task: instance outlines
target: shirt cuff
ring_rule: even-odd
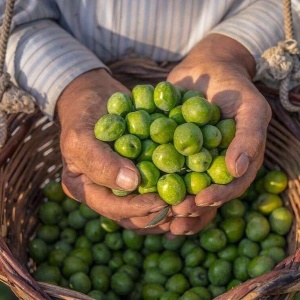
[[[252,55],[257,63],[263,52],[269,48],[277,46],[278,42],[284,39],[283,13],[282,6],[278,4],[278,0],[265,1],[258,1],[239,12],[235,14],[232,14],[212,30],[209,33],[216,33],[224,35],[234,39],[244,46]]]
[[[94,54],[61,28],[55,22],[48,20],[38,20],[18,27],[10,36],[6,60],[7,66],[7,70],[18,85],[35,97],[39,106],[42,111],[49,119],[53,118],[56,102],[61,93],[70,82],[80,75],[90,70],[98,68],[104,68],[108,69]]]

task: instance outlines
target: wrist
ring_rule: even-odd
[[[107,69],[99,68],[101,69],[97,69],[91,70],[80,75],[72,80],[69,85],[65,88],[58,99],[57,104],[59,110],[60,106],[64,106],[66,102],[67,102],[72,98],[76,99],[79,95],[83,93],[87,90],[91,90],[98,89],[103,83],[108,81],[108,78],[112,78],[109,74],[106,70]]]
[[[254,59],[250,52],[241,44],[235,40],[226,36],[218,34],[210,34],[202,40],[193,48],[189,54],[184,60],[183,62],[191,67],[195,66],[195,64],[201,67],[201,64],[205,69],[207,64],[223,64],[228,66],[243,75],[251,79],[255,76],[256,68],[256,64]]]
[[[95,69],[82,74],[73,80],[64,90],[61,94],[57,102],[56,107],[57,114],[59,121],[62,126],[75,120],[81,118],[85,115],[100,115],[106,113],[106,103],[111,94],[117,91],[126,91],[125,87],[111,76],[106,69],[101,68],[99,69]]]

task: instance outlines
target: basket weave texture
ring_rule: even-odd
[[[37,108],[35,113],[29,115],[21,114],[10,115],[8,119],[9,136],[5,146],[0,151],[0,273],[0,279],[10,287],[19,299],[93,299],[80,293],[48,284],[36,282],[30,275],[31,264],[26,250],[28,241],[34,234],[37,224],[37,211],[43,199],[41,188],[50,179],[54,179],[59,176],[62,168],[59,144],[59,126],[45,118]],[[282,195],[286,207],[294,213],[294,222],[288,238],[288,257],[267,274],[244,283],[217,298],[222,300],[255,299],[292,299],[296,291],[300,290],[300,273],[298,269],[300,262],[300,160],[300,123],[298,114],[290,114],[283,110],[278,100],[278,92],[258,84],[257,87],[266,98],[272,107],[273,115],[268,131],[267,145],[265,155],[265,166],[270,169],[280,168],[286,172],[289,178],[288,188]],[[134,85],[144,83],[155,84],[166,79],[167,75],[174,65],[159,65],[151,61],[136,59],[131,59],[110,64],[114,77],[131,89]],[[300,91],[296,89],[290,93],[290,99],[295,103],[300,102]]]

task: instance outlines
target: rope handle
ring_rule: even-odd
[[[13,84],[10,80],[10,75],[4,70],[5,60],[12,21],[15,2],[15,0],[7,0],[6,2],[4,16],[1,28],[0,43],[0,149],[4,146],[7,136],[7,114],[23,112],[28,113],[34,112],[34,107],[35,99],[29,94],[23,90]]]
[[[293,29],[292,11],[291,0],[283,0],[284,27],[285,33],[285,40],[278,43],[277,47],[273,47],[266,50],[262,55],[258,63],[256,78],[262,78],[273,81],[279,81],[279,98],[282,105],[287,112],[300,112],[300,106],[292,104],[289,100],[289,96],[290,82],[292,81],[300,82],[300,61],[299,59],[300,51],[298,47],[297,42],[294,38]]]
[[[1,29],[0,50],[0,99],[2,99],[2,97],[6,89],[9,87],[10,83],[10,78],[9,74],[4,72],[4,67],[7,48],[11,25],[15,0],[10,0],[6,2],[5,12]]]
[[[284,20],[285,38],[287,40],[291,40],[294,38],[293,35],[293,26],[292,15],[291,0],[283,0],[283,6]]]

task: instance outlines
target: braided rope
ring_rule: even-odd
[[[284,23],[285,35],[286,42],[285,43],[286,46],[285,49],[291,55],[293,60],[292,67],[290,71],[287,75],[282,81],[280,85],[279,96],[282,106],[287,110],[291,112],[300,112],[300,107],[292,104],[289,100],[289,88],[291,80],[300,81],[300,64],[299,57],[300,51],[297,45],[297,43],[294,39],[293,30],[292,9],[291,4],[291,0],[283,0]]]
[[[257,73],[256,78],[262,78],[273,81],[275,80],[279,82],[279,98],[282,105],[289,112],[300,112],[300,106],[292,104],[289,100],[289,89],[291,80],[298,82],[300,82],[300,63],[299,59],[300,51],[298,47],[297,42],[293,37],[293,28],[292,15],[291,0],[283,0],[284,27],[285,31],[285,40],[278,43],[277,47],[273,47],[266,50],[262,55],[257,66]]]
[[[293,39],[293,27],[292,16],[291,1],[289,0],[283,0],[283,6],[284,22],[285,36],[286,40]]]
[[[14,3],[15,5],[15,0],[10,0],[6,2],[4,17],[1,28],[0,51],[0,101],[2,98],[4,93],[10,85],[10,76],[4,71],[4,67],[7,47],[10,31],[13,13]],[[7,128],[6,124],[7,120],[6,114],[2,111],[0,111],[0,148],[4,145],[7,135]]]
[[[4,112],[0,111],[0,147],[3,147],[7,137],[7,126],[6,128],[7,119],[6,114]]]
[[[1,73],[0,71],[0,99],[2,98],[4,93],[10,85],[10,75],[6,72]]]
[[[10,31],[12,20],[15,1],[16,0],[7,0],[6,3],[5,10],[5,14],[3,20],[1,31],[0,48],[0,76],[4,71],[5,58]]]
[[[10,79],[10,75],[4,71],[6,53],[11,27],[12,22],[15,0],[6,0],[5,12],[1,28],[0,49],[0,148],[4,146],[7,136],[7,114],[11,113],[15,113],[22,112],[30,113],[34,111],[34,98],[28,94],[11,83]]]

